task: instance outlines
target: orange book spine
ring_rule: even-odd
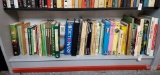
[[[75,8],[75,0],[72,0],[72,8]]]
[[[92,0],[92,8],[94,8],[94,2],[96,1]]]
[[[63,9],[64,7],[64,0],[61,0],[62,6]]]
[[[108,0],[108,7],[112,7],[112,0]]]
[[[51,0],[47,0],[47,7],[50,8],[51,8]]]
[[[82,0],[82,8],[86,8],[86,0]]]

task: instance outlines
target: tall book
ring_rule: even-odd
[[[83,19],[81,17],[80,19],[79,23],[80,21],[79,32],[78,40],[77,47],[77,55],[79,55],[80,45],[81,40],[82,28]]]
[[[118,8],[121,7],[121,0],[118,0]]]
[[[134,0],[131,0],[130,4],[131,2],[130,7],[132,7],[134,6]]]
[[[117,52],[117,56],[122,55],[121,52],[122,46],[123,34],[123,30],[120,30],[119,33],[118,43]]]
[[[29,51],[29,55],[32,55],[32,50],[31,39],[32,33],[31,35],[31,30],[32,26],[31,26],[27,28],[28,37],[28,41]]]
[[[99,8],[104,8],[104,0],[99,0],[98,5]]]
[[[72,0],[72,8],[75,8],[75,0]]]
[[[10,2],[11,8],[15,8],[14,4],[14,0],[10,0]]]
[[[95,0],[90,0],[90,8],[94,8],[94,6]]]
[[[149,56],[153,56],[154,54],[155,44],[156,40],[156,36],[158,27],[158,23],[159,19],[157,18],[155,18],[154,21],[154,25],[153,30],[154,28],[153,33],[152,40],[151,49],[149,53]]]
[[[82,8],[86,8],[86,3],[87,5],[86,1],[87,0],[82,0]]]
[[[52,33],[51,38],[52,42],[51,40],[52,44],[52,54],[54,57],[55,53],[55,27],[56,21],[53,21],[51,24],[51,32],[52,30],[51,35]]]
[[[6,0],[7,6],[7,8],[11,8],[10,0]]]
[[[65,47],[64,54],[69,55],[71,54],[72,48],[72,41],[73,33],[73,29],[74,21],[67,20],[66,24],[66,28],[64,29],[66,29],[65,33],[66,31],[65,42]]]
[[[104,8],[106,8],[107,2],[107,0],[104,0]]]
[[[56,23],[54,30],[55,28],[55,56],[56,58],[60,58],[60,54],[59,43],[59,23]]]
[[[61,0],[57,0],[57,8],[62,8],[62,1]]]
[[[67,8],[72,8],[72,0],[67,0]]]
[[[64,54],[62,53],[64,53],[65,41],[65,25],[60,25],[60,53]]]
[[[137,7],[137,0],[134,0],[133,7]]]
[[[11,39],[13,51],[13,55],[15,56],[20,55],[20,52],[18,40],[17,29],[17,25],[23,24],[23,22],[20,22],[16,23],[10,24],[9,29],[10,27]]]
[[[74,35],[72,39],[72,43],[73,41],[72,46],[71,55],[74,56],[78,55],[77,54],[77,51],[78,47],[77,49],[78,40],[79,32],[79,28],[80,24],[79,21],[75,21],[74,24],[73,28],[74,26],[73,30],[73,35]]]
[[[42,42],[41,38],[42,40],[41,31],[40,24],[38,24],[37,27],[37,35],[38,47],[38,51],[39,49],[38,54],[40,56],[42,56]]]
[[[120,28],[120,22],[116,21],[115,24],[114,32],[114,36],[113,40],[114,38],[113,42],[112,51],[113,51],[113,55],[117,55],[117,52],[118,40]]]
[[[91,47],[91,43],[92,39],[91,41],[92,32],[92,28],[93,24],[90,19],[89,21],[88,19],[88,31],[87,35],[88,33],[87,44],[85,52],[86,55],[90,55],[91,51],[90,45]]]
[[[17,25],[17,28],[18,40],[20,52],[21,55],[23,50],[22,44],[22,40],[21,35],[22,32],[21,29],[21,25],[24,25],[22,24],[20,25]]]
[[[86,8],[90,8],[90,0],[86,0]]]
[[[104,39],[102,40],[104,40],[103,44],[103,48],[102,53],[104,55],[108,55],[108,51],[109,43],[110,36],[108,35],[110,35],[110,31],[111,23],[108,21],[103,19],[102,22],[105,24],[104,29]]]
[[[99,48],[99,52],[97,53],[102,54],[103,44],[104,31],[104,23],[100,22],[100,35]]]

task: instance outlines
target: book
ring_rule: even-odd
[[[34,8],[35,8],[35,0],[31,0],[31,7]]]
[[[94,8],[94,6],[95,0],[90,0],[90,8]]]
[[[7,0],[3,0],[3,7],[6,8],[7,8]]]
[[[86,0],[86,8],[90,8],[90,0]]]
[[[7,6],[7,8],[11,8],[10,0],[6,0]]]
[[[59,23],[56,23],[55,27],[54,25],[55,29],[54,27],[55,31],[55,56],[56,58],[60,58],[60,54],[59,43]]]
[[[137,0],[136,7],[138,7],[140,2],[140,0]]]
[[[23,50],[22,46],[22,42],[21,33],[22,32],[21,29],[20,25],[17,25],[17,30],[18,40],[19,46],[20,54],[22,54],[22,50]],[[23,25],[22,23],[21,25]]]
[[[104,8],[104,0],[99,0],[98,5],[99,8]]]
[[[67,5],[68,1],[66,0],[64,0],[64,8],[68,8],[68,3]]]
[[[113,1],[112,0],[108,0],[108,6],[106,7],[112,7],[112,3]]]
[[[24,0],[22,1],[27,3],[24,3],[24,7],[29,8],[31,8],[32,3],[31,5],[32,1],[32,0]]]
[[[112,0],[112,7],[116,7],[116,0]]]
[[[72,48],[72,41],[73,33],[73,29],[74,21],[70,20],[72,21],[68,20],[67,20],[66,24],[66,28],[64,29],[66,29],[65,33],[66,31],[65,42],[65,47],[64,54],[69,55],[71,54]]]
[[[28,37],[28,41],[29,51],[29,55],[32,55],[32,51],[31,38],[32,34],[31,33],[31,26],[27,28]]]
[[[156,37],[158,27],[158,23],[159,19],[157,18],[154,19],[154,23],[153,30],[154,28],[153,33],[152,40],[151,49],[149,53],[149,56],[153,56],[155,47]]]
[[[82,6],[82,0],[79,0],[78,3],[78,8],[81,8]]]
[[[79,31],[78,41],[77,48],[77,55],[79,55],[80,45],[81,39],[82,27],[83,19],[81,17],[79,21],[80,22]]]
[[[128,4],[129,0],[123,0],[124,2],[123,8],[124,7],[129,7],[127,6],[131,3]]]
[[[52,31],[51,35],[52,33],[51,38],[52,42],[51,40],[52,44],[52,49],[51,47],[52,51],[52,55],[55,56],[55,27],[56,21],[53,21],[51,24],[51,31]]]
[[[123,30],[120,29],[119,34],[118,43],[117,52],[117,56],[122,55],[121,52],[123,39]]]
[[[154,7],[160,7],[160,0],[155,0],[155,4]]]
[[[79,33],[79,27],[80,25],[79,21],[75,21],[74,24],[73,28],[74,26],[73,31],[73,35],[74,35],[72,39],[72,43],[73,41],[72,46],[71,55],[74,56],[78,55],[77,54],[78,49],[77,51],[78,47],[77,49],[78,45],[77,47]]]
[[[98,51],[99,47],[99,43],[100,33],[100,25],[98,21],[96,24],[95,39],[95,51],[97,56],[99,49]]]
[[[14,8],[19,8],[18,1],[19,0],[14,0]]]
[[[108,7],[107,6],[107,0],[104,0],[104,8]]]
[[[133,7],[137,7],[137,0],[134,0]]]
[[[62,6],[63,9],[64,7],[64,0],[61,0]]]
[[[62,8],[62,1],[61,0],[57,0],[57,8]]]
[[[149,0],[148,5],[148,7],[154,7],[155,1],[156,0]]]
[[[20,52],[18,40],[17,29],[17,25],[20,25],[24,23],[22,22],[18,22],[16,23],[10,24],[9,29],[10,27],[11,40],[13,51],[13,55],[16,56],[20,55]]]
[[[47,52],[46,43],[46,32],[45,28],[46,30],[45,26],[46,22],[42,22],[44,23],[41,23],[41,29],[42,41],[42,54],[43,56],[47,56]]]
[[[65,25],[60,25],[60,53],[64,54],[62,53],[64,53],[65,41]]]
[[[149,0],[144,0],[144,4],[143,2],[144,6],[143,4],[144,7],[148,7]]]
[[[72,0],[67,0],[67,8],[72,8]]]
[[[118,40],[120,28],[120,22],[116,21],[115,22],[114,35],[114,36],[113,40],[114,38],[113,43],[112,49],[113,55],[117,55],[117,52]]]
[[[42,8],[43,7],[42,2],[42,0],[39,0],[39,8]],[[53,8],[53,0],[51,0],[52,4],[51,2],[51,8]]]
[[[121,0],[118,0],[118,7],[121,7]]]
[[[37,36],[38,48],[39,52],[38,50],[38,55],[41,56],[42,56],[42,39],[41,41],[42,37],[41,34],[42,36],[41,31],[40,24],[38,24],[37,27]]]
[[[10,4],[11,8],[15,8],[14,4],[14,0],[10,0]]]
[[[108,35],[110,35],[110,31],[111,23],[108,21],[103,19],[102,22],[105,24],[104,29],[104,37],[103,41],[104,39],[103,46],[102,55],[108,55],[108,51],[109,43],[110,36]]]
[[[28,35],[27,28],[25,28],[25,37],[26,45],[27,55],[29,55],[29,46],[28,39]]]
[[[39,8],[40,7],[39,0],[35,0],[35,8]]]
[[[75,8],[78,8],[78,2],[80,1],[76,0],[75,1]]]
[[[53,0],[53,8],[57,8],[57,0]]]
[[[47,8],[51,8],[51,0],[47,0]],[[59,1],[60,1],[61,0],[59,0]]]
[[[134,0],[131,0],[130,4],[131,2],[130,7],[132,7],[134,6]]]
[[[82,8],[86,8],[86,0],[82,0]]]
[[[98,8],[99,6],[98,7],[99,3],[99,0],[95,0],[94,3],[94,8]]]
[[[113,54],[112,50],[114,37],[114,33],[115,25],[115,21],[110,20],[111,24],[110,29],[109,39],[110,37],[109,41],[110,39],[109,43],[108,50],[108,55],[112,55]]]
[[[115,0],[115,7],[118,7],[118,0]]]
[[[100,26],[100,35],[99,48],[99,52],[97,53],[102,54],[103,44],[104,31],[104,23],[100,22],[101,26],[100,24],[101,28]]]
[[[75,0],[72,0],[72,8],[75,8]]]

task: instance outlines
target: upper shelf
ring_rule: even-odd
[[[138,10],[138,8],[136,7],[123,7],[119,8],[4,8],[5,11],[93,11],[96,10],[94,11],[99,10]],[[143,7],[142,10],[153,9],[158,9],[158,7]]]

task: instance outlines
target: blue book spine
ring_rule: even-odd
[[[65,43],[65,47],[64,54],[69,55],[71,54],[72,46],[72,42],[73,32],[73,28],[74,24],[73,26],[74,22],[66,22],[66,30]]]
[[[101,21],[105,24],[104,31],[103,45],[102,55],[108,55],[108,48],[109,44],[110,32],[111,23],[108,21],[103,20]]]
[[[137,0],[134,0],[134,6],[135,8],[137,4]]]
[[[144,0],[144,7],[148,7],[149,0]]]

